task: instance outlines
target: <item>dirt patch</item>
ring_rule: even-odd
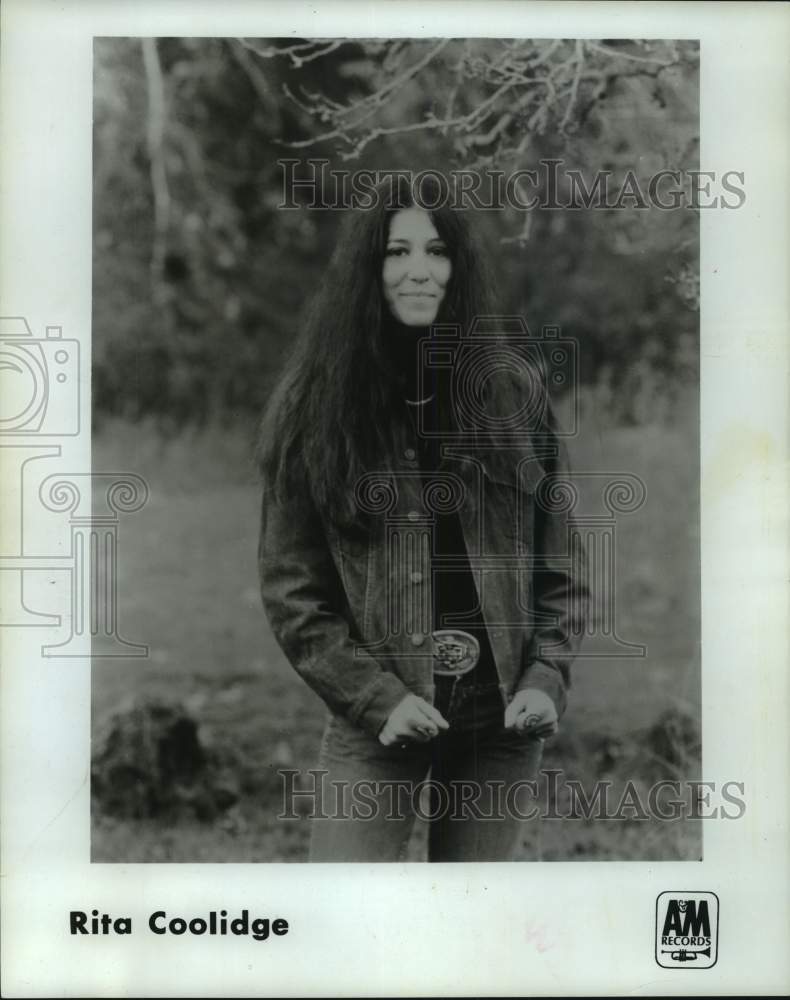
[[[241,762],[239,753],[230,745],[216,746],[207,742],[196,719],[179,703],[142,697],[126,704],[108,718],[96,738],[91,775],[93,806],[108,816],[130,819],[165,818],[171,820],[190,818],[206,821],[213,820],[231,808],[239,799]]]

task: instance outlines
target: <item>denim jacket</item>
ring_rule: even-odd
[[[477,453],[463,443],[446,445],[441,469],[423,486],[416,458],[416,441],[404,429],[395,466],[366,476],[355,488],[356,505],[368,515],[372,528],[366,535],[345,531],[325,522],[306,495],[292,496],[286,504],[276,503],[271,485],[264,483],[258,564],[263,603],[274,634],[290,663],[333,711],[375,736],[399,701],[411,690],[431,702],[434,694],[431,631],[431,523],[436,511],[457,508],[495,660],[504,707],[518,690],[537,687],[552,696],[560,716],[566,708],[571,662],[578,650],[586,620],[588,597],[584,548],[566,499],[572,493],[565,445],[547,426],[545,433],[503,445],[494,455]]]

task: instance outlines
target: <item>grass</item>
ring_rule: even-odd
[[[201,739],[209,746],[232,747],[245,774],[240,801],[220,819],[208,823],[189,819],[117,820],[94,809],[92,855],[96,862],[186,861],[299,861],[305,858],[308,833],[306,821],[278,821],[278,766],[314,767],[325,708],[287,664],[270,631],[260,605],[255,565],[259,498],[248,433],[213,430],[163,441],[150,428],[119,423],[106,423],[94,436],[94,470],[133,471],[148,480],[151,498],[141,512],[122,518],[119,531],[119,629],[125,639],[150,645],[148,659],[95,660],[93,672],[94,731],[143,694],[182,705],[199,721]],[[668,709],[699,720],[699,656],[698,463],[693,398],[670,424],[610,429],[592,413],[586,416],[584,434],[570,443],[575,470],[640,476],[647,488],[647,502],[635,513],[617,517],[617,632],[622,639],[648,646],[645,658],[585,657],[576,664],[571,702],[560,739],[547,747],[546,766],[558,767],[587,784],[602,776],[647,783],[651,771],[646,753],[651,725]],[[541,820],[525,825],[523,858],[550,860],[654,860],[701,857],[699,822]],[[601,512],[599,478],[580,476],[583,509]],[[409,850],[412,858],[424,856],[425,828],[419,822]],[[591,751],[609,740],[621,749],[614,762]],[[691,756],[681,777],[697,778],[698,762]],[[590,641],[585,651],[606,653],[608,646]]]

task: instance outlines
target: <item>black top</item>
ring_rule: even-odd
[[[470,564],[458,511],[447,513],[434,513],[433,553],[432,558],[433,627],[461,629],[475,636],[480,644],[480,659],[476,668],[463,676],[470,683],[497,683],[496,667],[484,619],[480,609],[477,589]],[[427,482],[439,467],[440,445],[436,438],[417,433],[417,454],[423,482]],[[422,409],[422,427],[429,431],[436,423],[436,396],[421,403],[410,402],[408,408],[416,432],[420,424],[417,419],[416,410],[418,406]],[[450,615],[459,617],[447,620]]]
[[[498,678],[494,658],[481,610],[458,513],[434,513],[433,551],[432,555],[433,599],[433,628],[456,628],[476,636],[480,645],[480,659],[475,669],[459,677],[465,683],[498,684]],[[451,399],[451,375],[447,369],[424,367],[420,343],[431,334],[428,327],[409,327],[387,316],[384,325],[384,342],[392,373],[405,400],[417,441],[417,456],[423,483],[439,469],[440,443],[431,433],[439,427],[440,417],[439,399],[445,402]],[[458,620],[447,622],[447,615],[459,616]],[[419,433],[420,426],[430,433]],[[418,408],[422,409],[421,420],[417,413]],[[422,395],[425,401],[417,402]]]

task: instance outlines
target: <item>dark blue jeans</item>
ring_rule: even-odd
[[[437,677],[435,704],[451,727],[428,743],[385,746],[339,716],[330,716],[323,736],[318,769],[323,778],[323,807],[312,821],[310,859],[315,862],[350,861],[398,861],[403,855],[417,814],[429,821],[428,861],[509,861],[517,846],[524,816],[530,810],[531,783],[537,779],[544,741],[505,729],[503,700],[496,682],[476,680],[474,671],[460,678]]]

